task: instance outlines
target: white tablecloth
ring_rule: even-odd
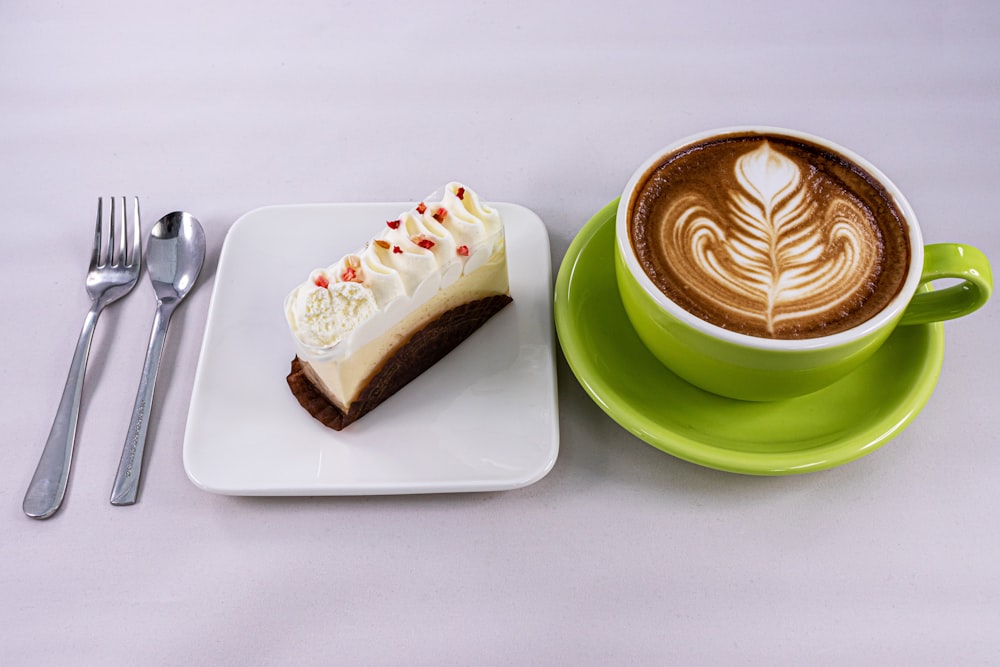
[[[122,664],[983,664],[1000,662],[1000,426],[996,304],[946,327],[945,361],[934,396],[906,432],[870,456],[829,471],[785,478],[744,477],[684,463],[628,434],[591,401],[559,357],[560,455],[550,475],[519,491],[478,494],[335,498],[236,498],[205,493],[187,480],[181,458],[184,427],[220,249],[231,224],[248,209],[280,203],[414,200],[453,178],[467,181],[490,200],[522,203],[546,222],[556,267],[587,218],[618,194],[637,163],[673,139],[711,127],[761,122],[811,131],[851,147],[881,167],[909,195],[929,242],[962,240],[1000,259],[996,192],[1000,166],[1000,6],[992,2],[613,2],[398,3],[62,2],[7,0],[0,4],[0,188],[4,220],[0,254],[4,447],[0,448],[0,663],[7,665]],[[210,241],[205,274],[171,325],[157,392],[139,504],[112,508],[108,499],[155,306],[147,281],[104,313],[96,331],[67,500],[58,515],[42,523],[23,516],[20,503],[48,432],[88,300],[83,288],[96,197],[111,194],[140,196],[146,228],[167,211],[185,209],[200,217]],[[276,232],[276,243],[309,243]]]

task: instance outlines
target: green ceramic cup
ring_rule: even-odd
[[[865,362],[887,339],[897,326],[929,323],[961,317],[985,305],[992,291],[992,272],[985,254],[973,247],[955,243],[924,245],[916,216],[902,193],[883,173],[859,155],[822,138],[791,130],[767,127],[738,127],[713,130],[683,139],[657,152],[638,168],[624,189],[617,212],[615,264],[618,287],[627,315],[644,345],[668,368],[693,385],[722,396],[751,401],[775,401],[805,395],[832,384]],[[910,265],[902,289],[878,314],[853,328],[819,338],[797,339],[764,338],[733,332],[698,318],[669,299],[649,278],[636,257],[630,236],[629,205],[646,173],[666,157],[721,135],[746,132],[793,137],[826,148],[864,170],[891,194],[909,229]],[[949,285],[935,291],[930,283],[946,279]]]

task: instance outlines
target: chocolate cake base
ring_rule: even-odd
[[[490,318],[513,300],[509,295],[497,295],[464,304],[446,312],[414,334],[392,354],[385,361],[381,368],[376,372],[346,413],[329,401],[326,397],[306,376],[302,361],[297,357],[291,362],[291,371],[286,379],[290,389],[302,407],[311,415],[326,426],[338,431],[359,419],[444,357]]]

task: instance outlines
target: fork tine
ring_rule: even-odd
[[[91,259],[91,269],[98,267],[100,263],[102,232],[103,204],[103,197],[98,197],[98,205],[96,223],[95,239],[93,251]]]
[[[132,238],[133,236],[132,250],[128,265],[130,267],[141,265],[142,256],[140,211],[138,198],[134,196],[133,201],[134,212],[133,210],[133,227]]]
[[[111,209],[109,235],[107,246],[107,258],[106,263],[112,266],[117,266],[117,258],[115,254],[116,226],[116,217],[119,212],[116,204],[116,198],[111,196]],[[123,211],[120,212],[123,216]]]
[[[126,246],[128,231],[126,224],[127,219],[127,215],[125,215],[125,199],[123,196],[123,216],[121,233],[118,245],[118,264],[123,266],[126,265]]]
[[[116,218],[116,222],[118,234],[109,239],[109,254],[113,254],[114,258],[112,264],[115,266],[124,266],[126,259],[125,253],[127,229],[126,225],[127,219],[127,214],[126,197],[120,197],[121,205]],[[116,252],[111,251],[116,243],[118,247]]]

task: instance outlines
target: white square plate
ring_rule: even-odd
[[[296,402],[285,381],[294,353],[282,306],[285,295],[315,268],[327,266],[373,237],[381,225],[411,204],[327,204],[266,207],[249,212],[236,221],[226,237],[221,254],[196,376],[183,447],[184,468],[192,482],[208,492],[237,495],[352,495],[492,491],[519,488],[540,480],[552,468],[558,453],[558,422],[552,313],[551,264],[547,231],[536,214],[516,204],[492,204],[504,218],[512,303],[497,314],[445,358],[356,423],[337,433],[316,421]]]

